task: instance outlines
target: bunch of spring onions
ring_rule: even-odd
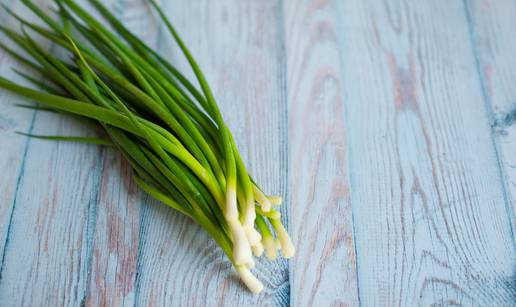
[[[265,195],[249,175],[202,72],[176,31],[154,0],[148,0],[164,23],[191,66],[200,86],[200,91],[169,62],[133,34],[97,0],[88,0],[109,26],[104,25],[73,0],[56,0],[52,14],[46,13],[30,0],[22,0],[24,4],[44,23],[43,27],[22,18],[4,6],[4,9],[21,23],[21,31],[16,32],[0,25],[0,30],[25,52],[21,54],[0,42],[3,49],[30,69],[30,73],[16,71],[39,89],[33,89],[19,85],[0,77],[0,87],[44,104],[33,108],[69,113],[94,120],[103,127],[109,139],[30,135],[36,137],[59,140],[78,141],[115,146],[131,164],[137,184],[150,195],[196,221],[212,236],[233,264],[242,280],[251,291],[257,293],[263,289],[263,284],[249,271],[254,265],[253,255],[259,258],[264,252],[269,259],[275,259],[279,249],[285,258],[294,256],[294,247],[275,207],[281,203],[281,197]],[[33,39],[34,35],[40,36],[66,51],[67,58],[60,58],[50,53]],[[38,81],[33,75],[45,76],[45,82]]]

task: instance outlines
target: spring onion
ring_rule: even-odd
[[[41,103],[33,108],[38,110],[66,113],[94,120],[103,127],[109,139],[66,136],[25,135],[42,139],[77,142],[113,146],[119,150],[132,167],[135,181],[141,188],[156,199],[195,220],[211,235],[234,266],[242,281],[252,292],[259,293],[264,285],[250,272],[254,265],[254,257],[261,257],[264,252],[269,260],[276,260],[278,249],[286,259],[294,256],[294,247],[275,207],[282,203],[281,197],[266,195],[249,175],[209,86],[197,63],[177,32],[155,1],[149,1],[186,58],[194,73],[200,90],[173,65],[132,33],[98,0],[88,0],[106,22],[101,22],[73,0],[55,0],[54,14],[46,13],[30,0],[21,0],[43,22],[42,26],[23,18],[5,6],[4,9],[21,23],[21,32],[16,32],[0,24],[0,29],[10,40],[24,51],[23,55],[0,43],[0,47],[28,68],[30,72],[16,71],[24,79],[34,85],[34,89],[14,83],[0,76],[0,87]],[[42,37],[65,51],[68,57],[59,57],[49,52],[35,40],[35,36]],[[39,81],[34,75],[45,76],[45,82]]]

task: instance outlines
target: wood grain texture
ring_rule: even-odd
[[[0,90],[0,274],[0,306],[364,306],[416,306],[421,305],[514,306],[516,302],[515,198],[516,188],[514,127],[516,84],[516,41],[514,37],[516,4],[508,0],[435,1],[311,0],[236,0],[160,1],[203,69],[253,177],[269,192],[286,197],[281,209],[298,250],[293,261],[259,261],[254,271],[267,287],[260,296],[248,294],[218,247],[198,225],[140,192],[131,179],[131,169],[115,151],[92,146],[33,140],[16,135],[12,131],[93,136],[100,130],[75,119],[14,107],[27,101]],[[188,65],[146,2],[140,0],[109,0],[104,2],[128,27],[193,78]],[[0,73],[21,82],[9,69],[19,65],[0,50]],[[0,0],[23,15],[29,16],[18,0]],[[0,18],[10,26],[16,24],[0,10]],[[33,0],[46,9],[51,0]]]
[[[283,81],[280,16],[279,1],[228,1],[162,1],[162,5],[196,58],[211,85],[225,119],[233,133],[248,168],[266,192],[284,194],[286,190],[286,139],[285,106]],[[187,219],[175,215],[164,221],[163,208],[151,207],[144,219],[143,241],[138,301],[140,305],[173,306],[194,306],[277,305],[289,304],[288,271],[286,262],[271,263],[260,261],[254,271],[267,287],[260,296],[254,296],[245,290],[221,252],[207,235]],[[176,63],[185,72],[193,78],[192,72],[163,28],[157,48]],[[164,222],[156,226],[156,220]]]
[[[512,220],[513,237],[516,229],[516,128],[514,124],[516,120],[516,62],[514,58],[516,51],[516,41],[513,36],[516,25],[516,21],[513,17],[516,12],[516,3],[512,1],[464,1],[471,38],[477,60],[477,68],[481,78],[483,94],[490,114],[491,125],[498,148],[502,170],[505,177],[505,184],[508,192],[506,201],[508,214]]]
[[[138,291],[137,284],[137,266],[141,243],[141,225],[143,213],[146,207],[146,198],[143,192],[139,190],[133,181],[131,169],[119,153],[109,148],[99,163],[102,171],[99,177],[98,199],[93,214],[88,218],[92,229],[89,233],[90,253],[87,266],[88,270],[87,291],[84,301],[87,306],[135,306]],[[155,39],[155,34],[156,22],[152,28],[152,19],[142,17],[150,15],[150,8],[141,1],[117,1],[113,0],[102,2],[132,30],[145,40]]]
[[[97,147],[38,141],[13,135],[13,130],[28,131],[38,131],[44,134],[69,134],[91,136],[94,132],[91,126],[68,118],[64,118],[51,113],[37,112],[14,107],[15,103],[28,103],[23,99],[2,92],[2,118],[12,120],[6,122],[13,124],[5,129],[6,136],[2,140],[2,164],[7,163],[11,165],[2,168],[2,172],[10,175],[2,178],[12,178],[11,187],[5,190],[6,199],[2,199],[1,211],[10,210],[10,219],[6,220],[2,230],[2,262],[0,276],[0,306],[78,305],[84,297],[88,252],[86,237],[90,205],[96,202],[96,181],[99,168],[98,159],[101,153]],[[8,70],[14,64],[10,61],[2,65],[2,74],[13,76]],[[38,5],[45,8],[50,1],[37,1]],[[15,1],[10,8],[20,9],[20,3]],[[10,25],[15,23],[11,19],[4,17]],[[24,144],[19,149],[15,144]]]
[[[289,191],[291,206],[290,223],[297,254],[292,260],[291,285],[291,303],[295,306],[337,306],[358,304],[358,295],[355,252],[353,238],[352,210],[350,200],[348,175],[347,138],[347,123],[344,118],[344,100],[342,88],[342,74],[337,37],[335,6],[329,1],[286,1],[284,11],[287,73],[289,136],[289,176],[290,180]]]
[[[12,103],[5,103],[0,110],[0,135],[3,141],[0,147],[0,168],[3,172],[3,176],[0,176],[0,277],[1,275],[1,268],[4,262],[4,250],[10,228],[16,191],[24,165],[24,158],[26,154],[28,143],[28,139],[19,137],[12,132],[17,131],[30,131],[35,113],[21,108],[14,107]],[[14,60],[4,53],[0,51],[0,74],[15,78],[14,73],[10,71],[9,67],[16,64]],[[0,95],[0,101],[21,102],[21,99],[15,97],[11,94],[1,90]],[[0,13],[0,17],[8,24],[13,23],[12,19],[7,18],[6,13]]]
[[[515,260],[514,247],[504,202],[504,193],[486,111],[471,48],[463,3],[459,1],[357,1],[337,2],[338,15],[347,17],[339,20],[339,35],[343,59],[346,112],[350,130],[349,140],[351,184],[358,266],[360,302],[367,306],[409,306],[426,305],[507,306],[514,305],[514,274]]]
[[[140,233],[140,213],[142,206],[142,193],[132,180],[132,171],[119,153],[110,150],[106,154],[106,158],[100,165],[102,172],[99,189],[99,197],[93,214],[89,217],[92,230],[89,234],[91,239],[91,251],[88,267],[87,291],[85,299],[87,306],[133,306],[135,302],[136,292],[137,263]]]

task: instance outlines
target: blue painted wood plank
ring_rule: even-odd
[[[290,226],[297,252],[291,266],[291,303],[295,306],[355,306],[359,303],[354,240],[353,235],[353,222],[348,169],[349,157],[347,152],[349,129],[348,121],[344,117],[343,74],[340,56],[340,49],[337,38],[339,16],[336,12],[334,3],[330,1],[284,1],[284,18],[287,76],[286,83],[287,89],[289,132],[289,172]]]
[[[287,146],[283,78],[280,19],[278,15],[281,11],[278,1],[228,1],[162,1],[165,10],[172,20],[201,67],[211,85],[222,113],[234,136],[248,168],[267,193],[285,194],[286,188]],[[143,231],[140,265],[138,305],[161,305],[216,306],[277,305],[284,306],[289,304],[287,263],[281,259],[275,263],[260,260],[253,271],[265,283],[265,290],[258,296],[251,295],[240,283],[233,269],[211,239],[200,228],[181,216],[167,212],[166,208],[152,206],[146,209],[142,223]],[[161,53],[165,55],[193,80],[192,72],[165,29],[161,29],[159,39],[156,45]]]
[[[84,301],[87,306],[135,306],[138,293],[137,279],[138,273],[138,264],[141,246],[142,217],[145,207],[146,197],[143,192],[138,189],[132,179],[132,170],[121,155],[113,150],[108,150],[99,162],[102,171],[98,180],[99,185],[97,202],[95,204],[95,213],[90,218],[91,229],[89,233],[90,253],[86,267],[88,271],[87,290]],[[148,39],[153,27],[148,27],[149,8],[140,1],[130,1],[110,0],[102,3],[113,10],[114,14],[126,23],[132,29],[138,29],[143,28],[147,30],[143,38]],[[138,15],[134,16],[134,12],[143,12]]]
[[[110,274],[99,277],[90,266],[94,264],[101,268],[103,267],[91,259],[96,255],[94,248],[93,240],[97,218],[96,206],[99,201],[99,186],[103,165],[103,149],[93,146],[47,142],[13,136],[28,143],[25,166],[20,173],[19,185],[16,190],[14,208],[7,245],[4,250],[5,258],[0,285],[0,305],[18,306],[27,305],[75,305],[94,302],[91,298],[91,294],[98,295],[90,286],[92,278],[97,278],[92,284],[109,284]],[[94,135],[97,129],[72,119],[47,113],[39,113],[33,129],[39,133],[65,135]],[[20,5],[10,6],[23,16],[31,16]],[[107,301],[116,301],[117,296],[104,289],[108,295],[102,297]],[[49,6],[49,1],[35,2],[46,10]],[[27,103],[24,99],[12,99],[12,103]],[[114,260],[112,254],[104,259]],[[11,63],[4,68],[16,67]],[[15,154],[14,148],[6,145]]]
[[[338,15],[347,17],[339,19],[339,37],[342,53],[346,115],[350,129],[348,148],[350,152],[351,199],[353,206],[360,295],[360,302],[367,306],[408,306],[437,304],[511,306],[514,302],[514,247],[504,202],[504,193],[486,110],[471,48],[464,9],[461,1],[382,1],[352,1],[337,2]]]
[[[35,119],[35,112],[15,107],[13,104],[5,104],[0,111],[0,133],[2,137],[2,142],[0,145],[0,169],[2,169],[4,174],[0,179],[0,280],[2,274],[1,272],[5,262],[5,246],[8,240],[10,231],[10,227],[15,205],[15,198],[24,167],[24,163],[28,146],[29,140],[25,138],[20,138],[13,133],[15,130],[27,132],[31,130]],[[6,54],[0,51],[0,73],[16,80],[21,81],[14,73],[10,71],[9,66],[17,64]],[[2,91],[0,94],[0,100],[4,101],[21,102],[22,100],[11,94]],[[8,24],[15,22],[3,12],[0,16]],[[4,1],[5,4],[12,4]]]
[[[516,172],[514,166],[516,162],[516,128],[514,124],[516,116],[516,62],[513,57],[516,52],[516,41],[513,36],[516,21],[513,17],[516,12],[516,3],[512,1],[464,1],[471,38],[477,62],[477,68],[482,84],[484,97],[490,116],[490,120],[500,160],[501,170],[505,180],[505,186],[507,191],[506,208],[512,223],[513,241],[516,228]]]
[[[8,208],[10,218],[2,221],[2,233],[1,240],[2,262],[0,276],[0,306],[18,306],[61,302],[68,304],[78,304],[83,292],[82,283],[83,271],[80,264],[84,258],[82,247],[74,248],[81,243],[81,220],[82,206],[67,207],[69,199],[75,199],[88,196],[88,180],[94,177],[88,169],[88,160],[80,161],[82,156],[73,154],[69,147],[56,145],[52,147],[14,134],[13,130],[26,131],[37,129],[63,133],[83,127],[69,121],[57,119],[48,114],[40,114],[36,117],[36,112],[25,109],[14,107],[14,103],[26,103],[23,99],[2,91],[2,118],[6,124],[3,130],[1,158],[2,170],[8,176],[1,176],[11,181],[2,195],[8,196],[1,203],[1,213]],[[23,83],[20,79],[9,72],[10,68],[17,65],[2,52],[1,73]],[[3,3],[25,14],[20,2],[3,1]],[[69,190],[62,193],[56,192],[55,187],[69,182],[76,183],[69,186]],[[59,175],[61,167],[70,172],[67,177]],[[13,25],[15,21],[2,15],[7,25]],[[81,172],[73,174],[78,165],[85,167]],[[67,216],[73,211],[77,211],[77,217]],[[90,155],[94,160],[94,153],[86,151]],[[22,151],[18,144],[24,144]],[[79,188],[86,183],[86,189]],[[69,180],[73,176],[77,181]],[[40,5],[47,5],[41,0]],[[61,212],[58,208],[65,207]]]
[[[188,220],[164,207],[157,207],[155,202],[142,206],[147,198],[136,192],[131,182],[127,165],[121,164],[119,155],[101,150],[85,152],[83,146],[35,141],[27,152],[27,171],[19,176],[21,184],[17,193],[21,198],[19,209],[12,216],[13,239],[6,253],[5,280],[12,280],[19,275],[15,282],[0,283],[0,292],[11,304],[43,304],[131,305],[139,302],[143,304],[154,300],[148,281],[156,282],[164,286],[157,302],[169,303],[188,301],[190,297],[199,297],[199,293],[185,282],[181,288],[193,290],[181,296],[169,288],[171,280],[177,280],[177,274],[185,276],[180,282],[186,281],[192,270],[198,270],[197,264],[189,262],[191,258],[207,256],[205,252],[195,250],[206,245],[212,246],[208,252],[218,256],[215,262],[208,254],[206,266],[214,265],[215,275],[203,269],[193,275],[195,285],[201,280],[216,287],[206,287],[205,297],[199,303],[217,296],[217,302],[246,304],[250,301],[284,305],[289,304],[287,262],[281,261],[271,266],[261,262],[257,268],[258,274],[266,283],[268,290],[261,297],[254,297],[243,289],[233,271],[209,238]],[[202,45],[200,53],[206,65],[219,63],[209,61],[240,59],[231,70],[218,67],[210,72],[215,80],[234,74],[234,78],[215,86],[215,91],[224,101],[222,108],[233,129],[242,129],[235,137],[257,180],[272,192],[281,193],[286,190],[286,177],[282,176],[286,167],[286,123],[282,122],[287,113],[278,111],[268,114],[270,107],[284,108],[280,42],[266,35],[278,33],[277,2],[263,3],[256,2],[256,9],[248,7],[226,12],[235,5],[226,2],[216,11],[231,15],[234,20],[250,23],[244,28],[235,23],[225,29],[229,32],[241,31],[243,48],[227,55],[221,53],[219,59],[214,58],[211,50]],[[155,40],[157,24],[150,16],[148,7],[139,2],[114,1],[106,4],[115,8],[116,13],[147,41]],[[36,122],[35,130],[50,133],[80,134],[84,128],[71,121],[46,114]],[[177,250],[174,245],[181,243],[181,238],[173,239],[173,235],[182,236],[184,224],[188,226],[187,231],[194,233],[199,244],[184,251],[190,254],[173,275],[164,276],[155,268],[174,267]],[[162,251],[164,246],[169,246],[170,257],[158,257],[163,263],[156,267],[156,247]],[[52,168],[52,177],[43,181],[49,171],[42,170],[42,165]],[[246,74],[250,62],[256,64],[254,73]],[[231,45],[222,44],[220,48],[234,49]],[[187,8],[178,3],[179,13]],[[46,242],[43,248],[39,241],[43,236]],[[56,131],[55,123],[65,123]],[[172,234],[160,235],[164,228]],[[219,273],[219,265],[225,265],[226,269]],[[96,170],[85,173],[83,168]],[[24,259],[23,263],[16,263],[16,259]],[[65,292],[73,287],[73,294]],[[77,193],[79,181],[83,184]],[[46,3],[40,2],[41,7],[47,7]],[[269,12],[263,16],[262,8]],[[39,227],[39,222],[48,227]],[[63,149],[66,154],[58,155]],[[27,299],[29,292],[34,294]],[[227,20],[222,20],[222,27]]]
[[[513,224],[512,124],[515,62],[512,56],[516,47],[512,35],[516,5],[508,1],[390,2],[362,1],[206,1],[162,1],[208,77],[250,170],[266,191],[287,196],[283,211],[299,251],[291,263],[259,261],[256,271],[267,287],[261,296],[251,296],[241,285],[231,267],[213,242],[197,225],[139,192],[130,178],[130,169],[115,152],[90,146],[29,140],[12,134],[13,130],[53,133],[87,135],[92,129],[72,120],[11,107],[24,100],[1,91],[2,107],[0,111],[0,168],[8,175],[0,177],[0,251],[3,259],[0,271],[0,305],[274,305],[417,305],[421,304],[514,305],[514,270],[516,258],[510,220]],[[140,1],[111,0],[106,2],[129,27],[188,72],[187,66],[147,6]],[[13,62],[0,51],[0,74],[8,74]],[[501,175],[489,125],[493,125],[503,171]],[[50,2],[38,1],[44,8]]]
[[[8,243],[5,247],[5,260],[0,283],[0,305],[18,305],[61,304],[70,305],[79,304],[84,296],[87,265],[82,265],[88,259],[86,236],[89,204],[95,201],[95,180],[97,176],[99,149],[94,147],[31,140],[28,149],[24,168],[15,197],[16,201],[10,228]],[[50,133],[65,134],[71,132],[81,136],[83,131],[92,129],[80,125],[73,120],[60,118],[53,114],[40,113],[34,124],[34,129]]]

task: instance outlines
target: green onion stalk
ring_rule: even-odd
[[[158,200],[196,221],[210,234],[230,260],[246,286],[253,292],[259,293],[264,285],[250,272],[254,265],[253,257],[261,257],[263,252],[269,260],[276,260],[278,249],[286,259],[294,256],[294,246],[281,221],[281,215],[277,208],[281,203],[281,197],[266,195],[249,174],[207,82],[197,63],[174,27],[154,0],[149,1],[186,58],[196,77],[199,88],[168,61],[131,32],[98,0],[88,0],[93,8],[102,16],[103,22],[92,16],[89,11],[72,0],[54,0],[54,10],[48,14],[30,0],[21,0],[42,21],[41,25],[24,18],[4,6],[5,10],[21,23],[21,31],[14,31],[0,24],[0,31],[24,52],[19,52],[0,42],[0,47],[26,67],[28,72],[14,71],[34,87],[22,86],[0,76],[0,87],[41,103],[33,106],[22,106],[39,110],[66,113],[90,119],[98,123],[106,132],[106,138],[86,138],[70,136],[23,135],[57,141],[72,141],[115,147],[132,166],[135,181],[143,190]],[[49,52],[36,40],[34,36],[52,43],[64,51],[61,57]],[[43,83],[34,74],[46,78]]]

